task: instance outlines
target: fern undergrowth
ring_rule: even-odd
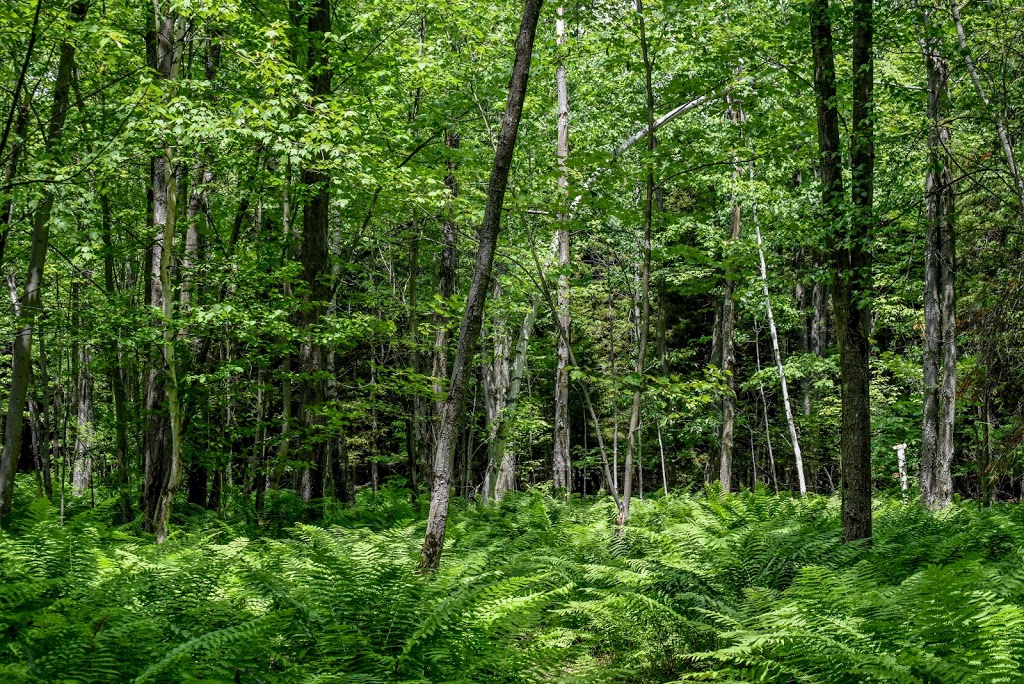
[[[1024,682],[1024,531],[1020,507],[1008,503],[985,510],[964,503],[937,514],[892,499],[876,501],[874,544],[840,544],[838,500],[831,498],[796,499],[760,491],[727,496],[714,492],[637,501],[627,533],[615,536],[611,503],[595,500],[560,502],[540,491],[510,497],[499,506],[464,505],[452,513],[441,571],[427,578],[416,572],[423,523],[401,490],[362,493],[356,507],[330,511],[316,524],[287,521],[302,509],[287,497],[270,505],[271,517],[258,522],[242,509],[234,522],[180,510],[175,534],[160,548],[134,527],[112,527],[113,504],[73,510],[63,524],[50,503],[24,501],[0,532],[0,676],[3,682],[670,682]]]

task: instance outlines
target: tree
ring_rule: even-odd
[[[515,46],[515,56],[506,106],[487,190],[487,201],[478,235],[479,243],[475,259],[472,279],[462,320],[446,398],[442,408],[433,460],[433,477],[431,485],[431,500],[426,533],[421,553],[421,564],[424,570],[434,571],[439,565],[447,520],[457,424],[465,404],[469,367],[478,340],[495,250],[501,227],[501,213],[526,93],[533,46],[542,0],[526,0]]]
[[[32,338],[37,319],[42,309],[42,294],[44,273],[50,237],[50,220],[55,197],[54,190],[48,187],[41,202],[35,209],[32,222],[32,244],[27,276],[21,301],[17,331],[14,338],[11,373],[11,390],[9,394],[2,455],[0,459],[0,516],[10,511],[23,427],[23,417],[28,391],[32,359]],[[59,152],[70,102],[70,93],[75,65],[75,47],[71,41],[61,41],[52,108],[46,130],[45,145],[47,154]],[[83,2],[74,2],[69,9],[69,16],[73,22],[80,23],[86,16],[88,5]]]
[[[951,467],[953,461],[956,394],[956,311],[955,294],[956,264],[954,216],[955,192],[952,174],[951,133],[949,122],[948,65],[942,54],[934,20],[934,10],[924,9],[924,36],[921,41],[926,73],[929,124],[928,157],[925,185],[925,205],[926,215],[924,292],[923,407],[922,451],[919,472],[921,498],[926,506],[937,508],[948,506],[952,500],[953,486]]]

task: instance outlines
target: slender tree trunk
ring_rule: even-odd
[[[842,422],[840,444],[842,463],[842,513],[844,542],[872,537],[871,496],[870,343],[869,336],[872,289],[872,249],[874,157],[873,42],[873,0],[854,0],[852,52],[853,86],[852,128],[850,142],[851,176],[851,207],[848,233],[843,243],[832,246],[837,263],[837,286],[834,294],[839,342],[842,391]]]
[[[448,512],[456,428],[465,403],[468,377],[472,358],[479,336],[485,300],[501,223],[501,215],[528,79],[536,28],[542,0],[525,0],[524,10],[515,48],[515,58],[505,111],[488,188],[486,205],[479,233],[479,242],[471,284],[461,325],[447,396],[442,407],[433,462],[434,469],[426,533],[421,553],[421,563],[424,570],[432,571],[437,568],[442,550]]]
[[[2,455],[0,459],[0,516],[10,511],[24,422],[23,417],[27,398],[32,356],[32,336],[38,314],[41,310],[43,277],[49,242],[50,217],[54,200],[54,189],[48,186],[33,216],[32,240],[27,277],[13,347],[11,377],[11,389],[9,394]],[[56,148],[62,136],[70,100],[69,96],[75,61],[75,49],[72,43],[64,41],[61,45],[53,97],[53,105],[47,129],[45,147],[48,153]],[[71,19],[76,23],[84,19],[88,6],[85,2],[75,2],[70,9]]]
[[[924,9],[925,35],[921,43],[926,68],[930,124],[926,181],[925,287],[924,294],[925,333],[923,371],[924,375],[922,449],[919,477],[922,502],[929,507],[941,508],[950,504],[952,497],[951,465],[954,453],[953,437],[955,413],[956,369],[954,189],[952,180],[951,133],[949,125],[948,65],[941,54],[932,9]]]
[[[644,224],[641,251],[641,309],[637,361],[635,371],[642,379],[646,366],[646,351],[650,320],[650,283],[651,239],[654,197],[654,160],[655,140],[653,135],[647,136],[646,185],[644,204]],[[632,486],[634,453],[638,451],[637,439],[640,421],[642,390],[638,387],[634,391],[627,443],[627,450],[624,466],[623,490],[616,527],[620,532],[628,522]],[[645,73],[645,87],[648,130],[654,130],[654,99],[652,77],[652,64],[647,43],[642,0],[636,0],[636,8]]]
[[[565,205],[565,210],[558,215],[557,245],[559,270],[558,285],[559,318],[561,327],[571,332],[570,295],[570,285],[567,271],[570,264],[570,233],[567,190],[568,184],[566,161],[568,155],[569,109],[564,45],[566,40],[563,9],[560,5],[557,10],[556,31],[560,59],[556,72],[556,82],[558,109],[557,138],[557,156],[560,169],[559,186],[559,203]],[[553,471],[554,489],[563,491],[568,495],[572,489],[570,437],[568,343],[558,336],[555,390]]]
[[[719,479],[724,492],[730,492],[732,480],[732,455],[734,443],[735,408],[735,355],[734,332],[736,314],[735,297],[735,280],[727,273],[721,309],[719,341],[721,351],[720,366],[726,381],[726,387],[721,399],[722,419],[719,434]],[[730,214],[730,243],[734,243],[739,239],[741,231],[741,210],[738,200],[734,193]],[[735,112],[731,118],[735,121],[742,121],[742,114]],[[739,176],[739,167],[735,166],[733,176],[735,182]]]
[[[91,358],[87,347],[83,343],[79,351],[80,359],[79,386],[77,403],[73,479],[73,492],[80,497],[92,487],[93,476],[92,444],[93,440],[93,381],[90,368]]]
[[[753,210],[754,225],[758,248],[763,295],[765,299],[766,314],[776,363],[779,374],[784,407],[793,448],[797,475],[801,495],[805,496],[807,492],[801,449],[782,358],[769,292],[765,254],[755,206]],[[753,176],[753,167],[751,167],[751,176]]]

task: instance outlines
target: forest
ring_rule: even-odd
[[[1024,7],[1002,0],[7,0],[0,4],[0,271],[9,296],[0,311],[0,676],[11,682],[576,682],[1024,682],[1024,174],[1015,155],[1024,135]]]

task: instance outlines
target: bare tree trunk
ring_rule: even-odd
[[[949,505],[952,498],[951,466],[954,453],[953,435],[955,414],[956,368],[954,191],[950,159],[951,133],[949,125],[948,66],[940,51],[932,9],[925,9],[925,35],[921,43],[926,68],[930,123],[926,185],[925,285],[924,293],[925,336],[923,360],[924,400],[921,460],[919,478],[922,501],[927,507],[941,508]]]
[[[769,293],[766,263],[761,235],[755,206],[753,213],[755,233],[758,247],[762,285],[762,290],[765,300],[766,312],[775,360],[779,374],[785,413],[792,443],[799,486],[801,495],[805,496],[807,492],[803,463],[798,434],[791,403],[786,376],[785,372]],[[750,172],[753,177],[753,166]]]
[[[837,286],[834,294],[839,342],[842,389],[842,427],[841,431],[843,540],[847,542],[872,537],[871,419],[870,408],[870,345],[869,334],[872,289],[872,249],[874,157],[873,42],[873,0],[855,0],[853,6],[852,66],[853,70],[853,99],[850,147],[851,181],[851,208],[848,234],[843,242],[832,247],[837,263]]]
[[[526,92],[535,34],[542,0],[526,0],[515,48],[515,58],[505,111],[488,188],[486,205],[479,233],[479,242],[471,284],[461,325],[447,396],[442,407],[433,462],[434,469],[426,533],[421,553],[421,566],[426,572],[437,569],[442,549],[448,513],[456,428],[465,403],[470,365],[479,336],[487,290],[501,224],[501,212]]]
[[[305,500],[322,498],[323,494],[326,443],[316,434],[323,422],[320,412],[325,400],[325,382],[322,376],[326,366],[326,350],[316,336],[324,305],[330,294],[330,286],[326,279],[329,274],[329,257],[328,234],[331,177],[326,169],[313,166],[302,170],[302,182],[312,193],[303,206],[303,214],[300,259],[304,283],[308,289],[303,298],[305,311],[301,314],[299,323],[304,336],[299,351],[299,366],[302,373],[299,395],[299,412],[304,430],[302,457],[308,464],[301,476],[306,485],[301,489]],[[308,19],[307,36],[309,43],[307,62],[308,77],[313,104],[320,102],[331,93],[332,73],[328,58],[326,41],[332,27],[330,0],[315,0]]]
[[[735,356],[734,333],[736,312],[735,301],[735,280],[727,274],[721,310],[719,341],[721,353],[720,366],[726,381],[726,387],[721,399],[722,419],[719,434],[719,479],[724,492],[730,492],[732,479],[732,455],[734,443],[735,403]],[[741,208],[734,193],[730,214],[730,243],[735,243],[741,235]],[[733,114],[733,121],[742,120],[742,114]],[[739,175],[739,166],[734,168],[734,181]]]
[[[655,141],[653,135],[648,135],[646,186],[644,205],[644,224],[642,244],[641,283],[641,300],[640,331],[635,372],[642,378],[646,367],[646,350],[650,317],[650,298],[649,294],[650,278],[651,246],[654,194],[654,158]],[[639,386],[634,392],[627,444],[627,451],[624,466],[623,492],[617,519],[616,527],[620,532],[628,522],[632,483],[634,452],[638,449],[637,436],[640,420],[642,392]],[[647,43],[642,0],[636,0],[636,11],[639,25],[641,46],[645,71],[645,87],[648,130],[654,130],[654,99],[652,77],[652,65]]]
[[[538,310],[539,300],[535,295],[531,304],[531,308],[524,319],[517,344],[515,357],[509,379],[507,397],[501,410],[496,419],[496,426],[488,448],[488,472],[485,478],[485,497],[490,500],[500,501],[504,494],[511,488],[515,465],[514,454],[506,450],[509,428],[516,410],[527,359],[528,345]]]
[[[570,440],[568,342],[558,336],[555,393],[553,471],[554,488],[568,495],[572,489],[572,478]],[[560,5],[557,10],[556,31],[560,59],[556,72],[556,81],[558,108],[557,143],[557,155],[560,168],[559,187],[559,203],[567,203],[568,182],[566,160],[568,155],[569,111],[564,45],[565,35],[563,9]],[[567,271],[570,263],[570,215],[567,209],[558,215],[559,227],[557,233],[558,262],[560,270],[558,281],[558,299],[560,326],[571,333],[570,294],[570,285]]]
[[[173,258],[176,218],[177,181],[174,175],[174,147],[169,143],[152,161],[153,223],[158,233],[152,247],[150,305],[161,309],[161,317],[153,322],[162,329],[161,353],[163,364],[155,363],[149,372],[146,393],[147,424],[144,445],[144,481],[141,507],[145,516],[144,529],[155,533],[158,544],[167,537],[167,525],[181,477],[181,433],[182,425],[175,354],[175,332],[173,328],[174,298],[171,283],[171,266]],[[182,47],[179,34],[182,29],[175,14],[155,15],[155,66],[159,79],[170,84],[177,78]]]
[[[28,390],[32,353],[32,336],[37,317],[42,307],[43,276],[49,243],[50,216],[54,200],[54,190],[47,186],[44,196],[35,210],[33,218],[32,240],[28,271],[13,348],[10,391],[5,427],[3,450],[0,460],[0,516],[10,511],[23,427],[23,418]],[[71,42],[62,42],[53,97],[53,105],[47,129],[45,148],[48,152],[56,148],[62,136],[70,100],[69,96],[75,61],[75,48]],[[75,2],[70,9],[71,19],[77,23],[84,19],[88,6],[85,2]]]
[[[77,404],[77,423],[75,433],[76,438],[75,443],[73,477],[73,491],[79,497],[91,488],[93,477],[93,462],[91,453],[93,438],[93,381],[90,366],[91,358],[87,347],[83,344],[80,349],[80,359],[79,386]]]
[[[439,425],[444,403],[445,382],[449,377],[448,368],[449,340],[447,308],[456,289],[458,254],[457,248],[458,225],[454,217],[454,208],[450,207],[442,225],[442,245],[438,273],[438,293],[440,304],[445,310],[439,309],[435,311],[434,320],[435,335],[433,344],[431,370],[435,400],[433,404],[429,431],[424,432],[425,442],[423,470],[425,483],[428,490],[432,488],[433,468],[430,453],[436,448]],[[459,194],[459,185],[456,173],[459,163],[449,158],[446,162],[445,185],[453,201]],[[445,145],[450,151],[460,148],[459,133],[448,129],[445,133]]]

